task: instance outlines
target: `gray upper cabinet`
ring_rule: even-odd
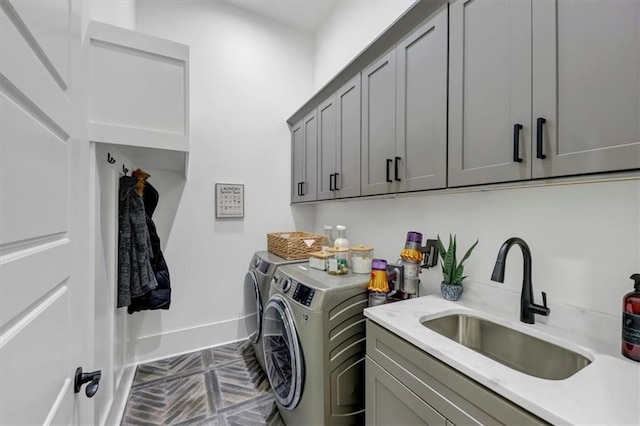
[[[381,57],[362,72],[362,195],[384,194],[393,190],[394,175],[392,170],[395,154],[396,96],[396,51],[393,49]]]
[[[534,133],[533,178],[640,168],[640,1],[613,1],[607,0],[580,2],[566,0],[533,1],[533,105]],[[537,149],[539,137],[541,150]]]
[[[448,14],[445,8],[399,43],[396,50],[397,67],[396,136],[396,157],[400,157],[397,167],[394,160],[394,173],[400,176],[399,191],[409,191],[440,188],[446,187],[447,142],[447,54]]]
[[[318,123],[319,127],[318,144],[318,200],[360,196],[360,153],[361,141],[360,114],[361,110],[360,73],[318,107]]]
[[[457,0],[450,5],[450,28],[449,133],[449,186],[458,186],[526,179],[531,177],[531,8],[530,2],[506,0]]]
[[[640,4],[636,1],[605,1],[577,2],[569,0],[541,1],[477,0],[457,0],[451,4],[450,29],[449,150],[449,187],[640,168]]]
[[[336,103],[336,96],[333,95],[318,106],[318,120],[319,124],[318,147],[318,200],[335,199],[334,180],[336,165],[337,148]]]
[[[439,188],[446,187],[447,57],[447,39],[448,11],[446,6],[398,43],[395,48],[376,61],[363,72],[362,157],[362,195],[368,195]]]
[[[317,199],[317,187],[316,183],[317,175],[317,161],[318,121],[316,111],[314,110],[298,123],[291,128],[292,146],[292,176],[291,199],[292,203],[309,201],[313,201]]]

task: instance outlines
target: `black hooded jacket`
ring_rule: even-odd
[[[157,206],[159,199],[158,191],[147,181],[145,183],[142,198],[143,198],[147,227],[149,231],[149,235],[151,244],[151,257],[150,261],[157,283],[157,287],[140,296],[133,297],[128,308],[130,314],[137,311],[146,310],[169,309],[171,301],[171,291],[169,271],[161,249],[160,239],[153,221],[152,216]]]

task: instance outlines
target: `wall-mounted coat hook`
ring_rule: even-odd
[[[114,164],[116,162],[115,158],[113,158],[110,154],[109,152],[108,154],[108,158],[107,160],[109,164]]]
[[[126,175],[128,173],[129,169],[126,168],[124,164],[122,166],[123,173]]]

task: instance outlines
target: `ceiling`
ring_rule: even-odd
[[[283,24],[288,25],[303,31],[311,33],[315,33],[321,25],[330,14],[339,0],[224,0],[229,3],[249,11],[265,16]]]

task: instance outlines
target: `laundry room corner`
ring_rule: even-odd
[[[290,139],[285,117],[313,93],[314,40],[311,35],[224,2],[136,2],[136,31],[190,45],[190,142],[189,173],[175,213],[163,211],[162,205],[158,206],[157,225],[171,275],[173,301],[169,311],[135,313],[134,318],[140,327],[135,359],[138,363],[246,338],[242,281],[254,251],[266,249],[266,233],[295,230],[303,222],[305,227],[313,224],[313,206],[293,209],[289,206],[289,193],[280,189],[288,187],[290,179]],[[215,218],[215,183],[244,184],[244,217],[229,219]],[[168,201],[179,184],[177,178],[152,170],[150,180]]]

